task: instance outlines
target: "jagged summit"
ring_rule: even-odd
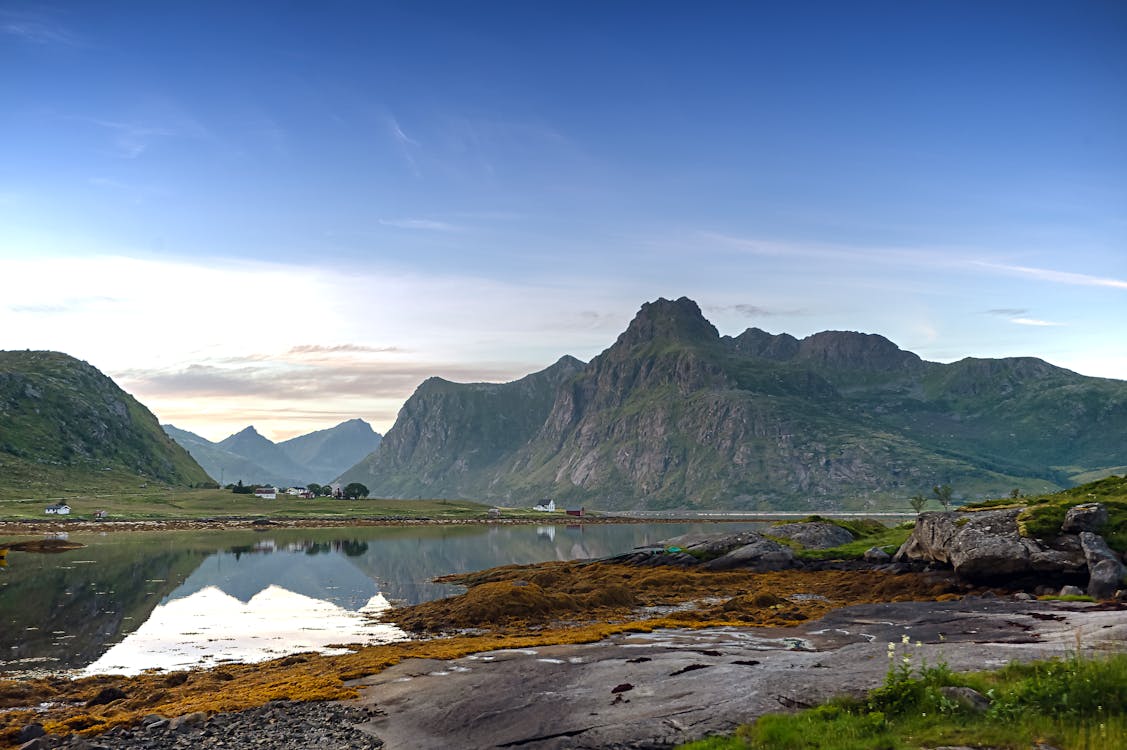
[[[703,315],[697,303],[685,297],[672,301],[662,298],[650,302],[644,303],[624,333],[619,336],[615,346],[630,347],[658,340],[671,340],[689,343],[701,343],[719,339],[719,332]]]

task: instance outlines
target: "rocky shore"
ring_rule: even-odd
[[[1127,650],[1123,560],[1099,533],[1107,518],[1098,504],[1084,504],[1037,536],[1028,535],[1021,509],[922,514],[906,542],[867,550],[860,560],[825,560],[802,555],[803,550],[869,542],[840,523],[820,520],[776,526],[767,534],[747,532],[682,536],[606,560],[511,566],[455,577],[469,589],[461,596],[394,610],[388,618],[410,631],[433,637],[331,657],[307,654],[258,665],[230,665],[211,671],[70,682],[62,679],[0,683],[0,743],[29,750],[115,748],[241,747],[405,748],[512,747],[572,750],[587,748],[662,748],[733,728],[766,712],[793,709],[876,687],[888,670],[888,644],[906,644],[905,657],[967,670],[1091,650]],[[1095,602],[1038,601],[1035,597],[1061,584],[1084,586]]]
[[[241,712],[208,715],[200,711],[169,719],[158,715],[150,715],[133,727],[118,727],[95,737],[49,735],[40,724],[27,725],[22,736],[21,750],[196,750],[202,748],[230,748],[240,750],[257,747],[273,750],[373,750],[384,747],[384,742],[364,728],[379,713],[375,708],[332,702],[307,702],[273,701],[263,706]]]

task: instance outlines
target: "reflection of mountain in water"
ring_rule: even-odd
[[[117,534],[76,538],[89,546],[75,551],[50,556],[13,552],[0,576],[0,670],[81,667],[98,659],[110,646],[147,621],[159,601],[170,605],[214,586],[245,605],[272,584],[354,613],[380,592],[393,602],[416,603],[456,593],[458,588],[429,582],[434,577],[504,565],[607,556],[704,527],[700,524],[630,524],[583,527],[557,526],[435,526],[308,529],[270,529],[269,536],[251,531]],[[734,532],[755,524],[735,524],[728,528]]]
[[[58,669],[81,666],[94,660],[123,635],[143,624],[162,597],[186,579],[203,555],[187,548],[147,548],[142,555],[132,544],[106,544],[56,555],[12,553],[0,581],[0,671],[37,668]]]
[[[259,544],[257,553],[223,552],[209,556],[188,578],[182,585],[166,597],[165,602],[189,596],[207,587],[214,587],[244,603],[270,586],[277,584],[294,593],[332,603],[351,612],[359,610],[380,591],[376,582],[353,564],[353,558],[338,553],[327,544],[322,555],[317,548],[298,544],[283,546]]]

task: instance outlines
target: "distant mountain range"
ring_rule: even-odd
[[[381,437],[368,423],[360,419],[352,419],[331,428],[310,433],[277,444],[262,436],[251,426],[216,443],[172,425],[163,425],[165,432],[185,449],[215,480],[225,484],[241,481],[245,484],[271,484],[284,487],[301,486],[314,482],[322,484],[329,483],[379,446]]]
[[[587,364],[566,356],[545,370],[507,384],[457,384],[434,377],[420,384],[377,450],[343,475],[341,481],[361,481],[377,496],[467,498],[524,505],[542,497],[603,508],[875,509],[889,505],[904,507],[909,496],[938,484],[952,484],[956,498],[1004,495],[1015,489],[1040,493],[1127,469],[1127,382],[1082,376],[1034,358],[965,359],[949,364],[927,362],[878,335],[829,330],[802,339],[752,328],[735,337],[720,336],[691,299],[646,303],[614,344]]]
[[[175,485],[209,484],[210,478],[188,453],[166,435],[153,414],[93,366],[65,354],[43,351],[4,351],[0,353],[0,479],[3,486],[37,492],[44,488],[57,492],[64,487],[89,489],[137,485],[137,480],[152,480]]]

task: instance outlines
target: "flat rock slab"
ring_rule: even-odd
[[[664,630],[646,634],[624,634],[593,644],[488,652],[449,661],[410,660],[361,681],[363,703],[385,712],[368,727],[392,749],[424,750],[455,747],[560,749],[597,748],[663,748],[716,733],[728,732],[760,715],[818,703],[836,695],[862,692],[880,685],[889,667],[888,643],[895,643],[897,660],[908,654],[915,666],[945,662],[955,670],[994,668],[1012,661],[1063,655],[1075,650],[1078,631],[1085,648],[1127,648],[1127,618],[1122,610],[1105,610],[1089,605],[970,598],[953,602],[913,602],[855,606],[834,611],[824,619],[795,628],[729,628],[698,630]]]

